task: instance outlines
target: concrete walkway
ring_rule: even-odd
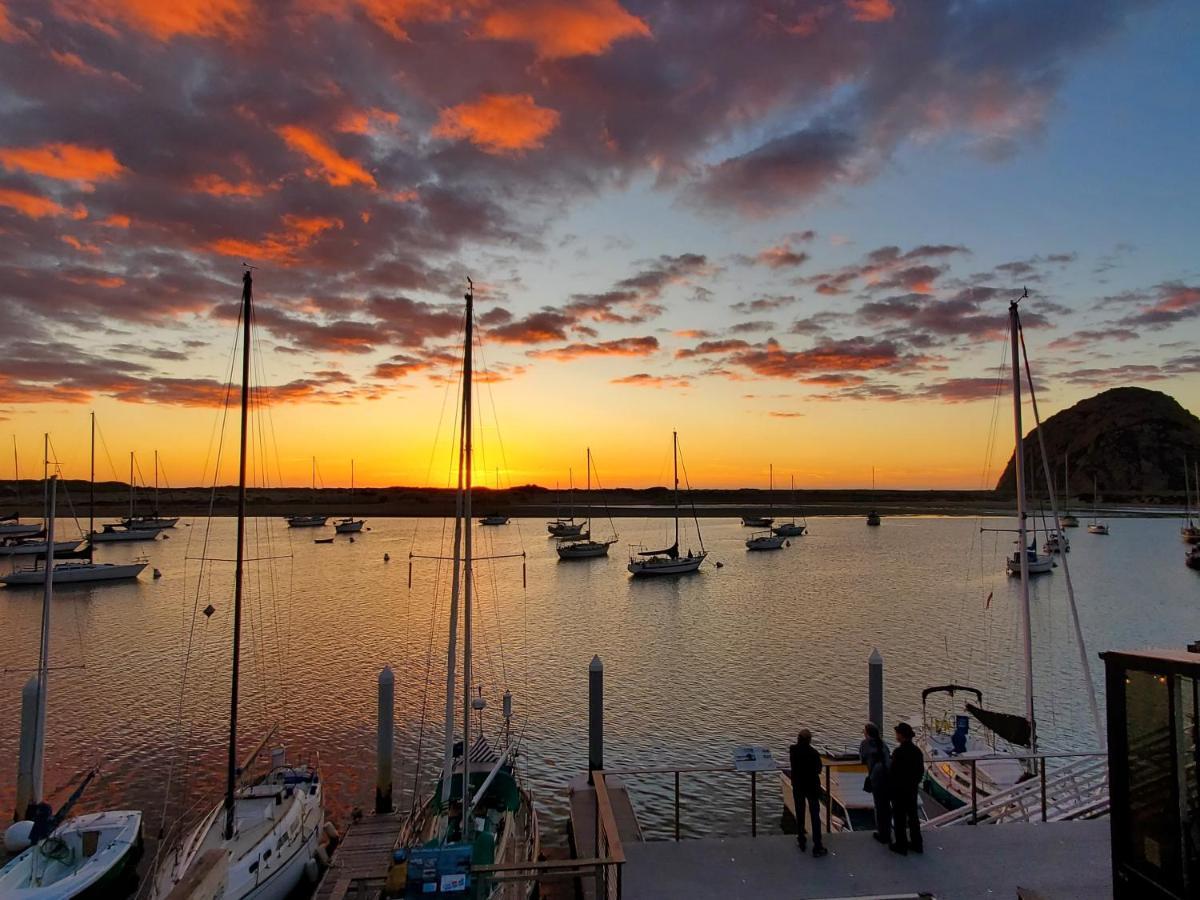
[[[925,831],[925,854],[900,857],[875,842],[869,833],[838,834],[828,837],[829,856],[819,859],[799,852],[792,836],[634,843],[624,845],[628,861],[623,874],[624,900],[657,900],[661,898],[775,900],[806,898],[846,898],[899,893],[928,893],[942,900],[1016,900],[1018,887],[1035,890],[1046,900],[1103,900],[1112,896],[1108,821],[954,827]]]

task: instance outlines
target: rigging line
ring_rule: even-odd
[[[486,389],[490,406],[501,463],[506,474],[511,471],[507,455],[507,450],[500,427],[500,421],[497,409],[493,387],[493,379],[489,379],[482,384]],[[477,329],[475,333],[479,359],[484,371],[488,372],[482,333]],[[525,551],[524,536],[519,517],[514,517],[519,547]],[[510,489],[514,486],[509,475],[508,485]],[[480,403],[481,413],[483,404]]]
[[[1101,720],[1096,695],[1073,588],[1063,533],[1055,499],[1051,491],[1050,503],[1056,526],[1056,532],[1063,551],[1060,555],[1063,565],[1070,611],[1081,662],[1082,671],[1097,739],[1101,748],[1106,747],[1106,733]],[[1050,472],[1032,372],[1020,318],[1018,312],[1016,320],[1026,378],[1028,382],[1031,406],[1033,412],[1045,479],[1049,482]]]
[[[207,476],[208,459],[216,442],[216,454],[213,466],[213,481],[209,499],[209,506],[201,546],[201,562],[198,568],[197,585],[192,608],[191,622],[187,634],[176,719],[176,751],[171,755],[160,823],[160,832],[165,832],[166,815],[174,773],[179,757],[178,742],[183,725],[183,712],[200,601],[206,568],[203,559],[207,554],[211,533],[216,493],[233,383],[233,373],[235,369],[238,343],[235,337],[229,359],[229,365],[224,402],[219,416],[213,416],[216,421],[210,440],[202,473]],[[238,328],[235,334],[241,331],[241,312],[239,311]],[[190,533],[187,546],[189,549],[192,537]],[[187,732],[190,737],[190,724]]]
[[[682,452],[678,452],[683,471],[685,488],[688,494],[689,501],[692,511],[692,515],[701,552],[705,552],[703,539],[698,520],[698,515],[694,498],[687,473],[686,464]]]

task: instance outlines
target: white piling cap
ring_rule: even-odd
[[[386,683],[394,683],[394,675],[390,665],[386,665],[379,674],[378,679],[381,684]]]
[[[874,665],[882,665],[883,659],[877,648],[874,648],[871,653],[869,659],[869,664]]]
[[[589,666],[589,671],[596,672],[603,671],[603,665],[598,655],[595,654]]]

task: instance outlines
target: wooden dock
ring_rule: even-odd
[[[330,866],[322,878],[314,895],[314,900],[365,900],[369,897],[377,897],[385,881],[391,864],[393,848],[398,838],[405,817],[398,813],[380,815],[369,815],[349,825],[341,842],[335,850]]]

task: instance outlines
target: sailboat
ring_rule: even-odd
[[[1043,546],[1043,553],[1049,556],[1069,552],[1071,548],[1069,539],[1062,529],[1067,526],[1061,526],[1052,530],[1046,522],[1045,512],[1041,509],[1041,517],[1044,530],[1047,536]]]
[[[1071,528],[1078,527],[1079,523],[1078,518],[1070,512],[1070,500],[1069,455],[1064,455],[1064,474],[1065,478],[1064,493],[1064,511],[1059,517],[1059,526],[1062,528]]]
[[[284,516],[289,527],[297,528],[302,527],[325,527],[329,516],[311,513],[306,514],[296,514]],[[316,496],[315,480],[316,476],[316,460],[315,455],[312,459],[312,470],[311,483],[313,496]]]
[[[1031,774],[1023,761],[997,753],[997,737],[1018,748],[1036,748],[1034,732],[1029,581],[1036,553],[1034,549],[1027,550],[1024,443],[1021,421],[1021,388],[1017,302],[1012,302],[1009,313],[1012,349],[1014,408],[1016,443],[1014,463],[1016,475],[1018,549],[1008,563],[1008,572],[1021,578],[1021,597],[1026,659],[1026,716],[989,710],[984,707],[982,691],[974,687],[952,684],[929,687],[922,691],[922,728],[917,742],[927,758],[926,783],[932,795],[943,804],[956,808],[971,802],[972,791],[982,798],[1009,789]],[[965,703],[962,711],[954,715],[954,731],[949,730],[943,719],[931,719],[928,712],[928,698],[943,693],[953,698],[958,692],[973,695],[977,703]],[[969,729],[972,716],[989,732],[979,737]],[[1036,531],[1031,546],[1036,549]],[[975,757],[996,757],[974,761]]]
[[[87,540],[84,548],[69,551],[67,555],[77,557],[86,554],[86,560],[53,563],[47,562],[47,566],[53,569],[54,584],[107,582],[136,579],[149,563],[143,558],[130,563],[98,563],[94,561],[95,459],[95,412],[91,416],[91,436],[88,534],[92,537]],[[10,586],[40,584],[44,579],[45,567],[39,568],[37,556],[33,566],[20,569],[0,578],[0,583]],[[53,539],[49,521],[47,525],[48,542],[58,553],[58,545]]]
[[[773,464],[770,464],[769,472],[768,515],[759,519],[768,530],[752,533],[744,543],[748,551],[765,551],[782,549],[786,539],[785,536],[776,533],[768,527],[774,522],[773,509],[774,492],[773,487]],[[746,525],[747,518],[743,517],[743,525]]]
[[[288,764],[281,749],[271,751],[271,769],[255,781],[246,778],[246,771],[272,734],[239,766],[237,752],[244,561],[246,546],[246,484],[252,306],[252,277],[248,270],[243,274],[242,313],[242,370],[236,552],[234,579],[231,692],[225,796],[184,839],[166,850],[154,875],[150,893],[151,900],[163,900],[186,875],[194,862],[209,851],[219,851],[227,861],[222,897],[226,900],[282,900],[302,881],[306,865],[316,852],[323,824],[322,785],[315,766]]]
[[[773,498],[773,463],[769,467],[769,475],[770,487],[768,499],[769,509],[767,515],[755,514],[750,514],[741,516],[741,522],[742,526],[764,529],[770,528],[774,521],[772,500]]]
[[[927,760],[926,784],[935,799],[955,809],[971,802],[973,793],[979,800],[1008,789],[1038,773],[1031,761],[1017,758],[1027,752],[1037,753],[1038,738],[1034,713],[1033,652],[1029,579],[1034,570],[1034,552],[1029,546],[1024,440],[1022,424],[1022,392],[1019,299],[1009,306],[1015,446],[1013,467],[1016,474],[1017,550],[1011,563],[1020,579],[1020,604],[1024,657],[1025,709],[1023,714],[1003,712],[984,707],[982,692],[976,687],[954,684],[932,686],[922,691],[922,728],[917,740]],[[962,693],[974,697],[949,719],[943,715],[930,716],[928,706],[929,697],[944,694],[952,698]],[[1077,624],[1076,632],[1086,681],[1090,687],[1086,654]],[[972,718],[982,726],[984,734],[978,736],[970,727]],[[1099,735],[1099,720],[1093,698],[1092,707]]]
[[[100,532],[90,531],[90,540],[94,543],[102,543],[140,541],[151,541],[157,539],[160,530],[169,526],[132,525],[128,523],[135,521],[134,511],[135,499],[135,453],[130,451],[129,514],[118,523],[105,523]]]
[[[697,535],[700,541],[700,551],[695,554],[690,548],[685,556],[680,554],[678,447],[677,433],[673,431],[673,485],[674,541],[671,546],[660,550],[644,550],[639,547],[630,558],[627,568],[634,577],[642,577],[662,575],[675,575],[696,572],[708,555],[700,535],[698,518],[696,522]]]
[[[610,546],[619,540],[610,518],[611,537],[605,540],[594,540],[591,534],[592,521],[591,512],[591,481],[592,461],[589,447],[586,452],[587,476],[587,489],[585,495],[585,512],[584,527],[578,537],[560,538],[556,545],[556,551],[560,559],[566,560],[587,558],[606,557]]]
[[[148,516],[131,514],[122,519],[122,524],[131,529],[152,529],[156,530],[174,528],[179,520],[178,516],[172,517],[160,515],[158,502],[159,488],[159,459],[158,450],[154,451],[154,481],[152,513]]]
[[[486,526],[499,526],[508,524],[510,520],[510,515],[494,512],[480,517],[479,524]],[[496,491],[498,495],[501,488],[499,470],[497,467],[496,474]]]
[[[5,845],[25,848],[0,869],[0,896],[25,900],[56,900],[86,896],[123,896],[129,887],[117,884],[119,878],[136,864],[141,851],[141,811],[104,811],[67,819],[67,815],[95,774],[91,772],[57,812],[53,812],[42,796],[43,761],[50,653],[49,639],[54,579],[44,571],[40,653],[36,681],[36,709],[32,718],[33,733],[27,757],[23,751],[18,779],[18,802],[26,801],[26,809],[17,812],[23,818],[5,832]],[[48,479],[46,516],[48,544],[53,548],[55,511],[58,475]],[[47,571],[55,568],[52,548],[47,555]]]
[[[472,476],[473,286],[468,279],[462,377],[462,426],[460,432],[447,651],[444,761],[436,787],[404,823],[397,846],[406,856],[405,896],[449,895],[498,900],[527,895],[535,888],[494,880],[471,871],[474,865],[514,866],[535,861],[540,850],[537,810],[516,773],[517,744],[511,739],[512,694],[504,692],[504,744],[495,750],[482,732],[482,712],[487,704],[481,694],[472,697],[474,577],[472,510]],[[459,695],[456,673],[459,606],[463,609],[462,691]],[[473,711],[480,715],[475,741],[471,741]],[[461,734],[456,731],[456,716],[461,709]]]
[[[339,534],[351,534],[361,532],[365,523],[364,519],[355,519],[353,516],[353,509],[355,493],[354,466],[354,461],[352,458],[351,465],[350,500],[351,514],[341,519],[335,521],[335,532]]]
[[[1188,465],[1185,458],[1185,524],[1180,529],[1181,538],[1187,544],[1200,544],[1200,525],[1193,519],[1193,508],[1191,504],[1191,489],[1192,483],[1189,479]],[[1197,481],[1200,481],[1200,471],[1197,471]],[[1197,493],[1200,494],[1200,482],[1197,486]]]
[[[796,521],[795,513],[796,509],[794,479],[794,474],[791,478],[791,496],[792,518],[790,522],[781,523],[773,527],[772,530],[777,536],[791,537],[802,536],[807,533],[807,526],[806,522],[802,524]]]
[[[1088,534],[1107,535],[1110,533],[1108,524],[1099,520],[1098,513],[1098,484],[1097,479],[1094,475],[1093,482],[1093,511],[1092,518],[1087,527]]]
[[[553,520],[547,522],[547,530],[550,535],[557,538],[577,537],[582,534],[584,523],[575,521],[574,512],[574,501],[573,470],[569,470],[569,496],[570,500],[569,515],[565,520],[559,515]],[[557,490],[556,492],[556,508],[557,506]]]
[[[881,526],[881,517],[874,507],[868,513],[866,520],[867,526],[876,527]],[[875,468],[872,466],[872,496],[875,492]]]
[[[16,512],[0,515],[0,537],[9,538],[15,538],[39,535],[45,526],[20,522],[20,478],[16,435],[13,439],[14,482],[16,493]]]

